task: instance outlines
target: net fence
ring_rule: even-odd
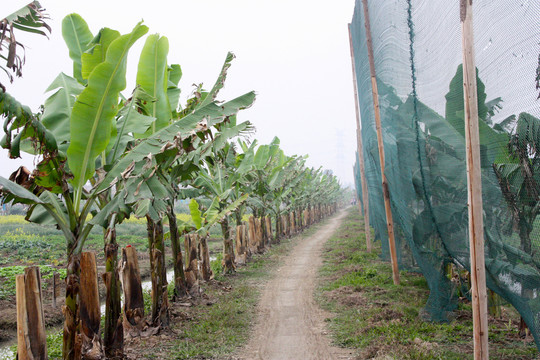
[[[369,10],[379,97],[386,168],[400,269],[419,269],[426,278],[431,292],[425,309],[431,320],[448,321],[456,308],[458,297],[467,295],[464,275],[469,268],[468,219],[460,10],[458,1],[406,0],[369,1]],[[475,0],[473,16],[477,73],[482,173],[486,275],[488,288],[513,305],[524,319],[540,348],[540,105],[539,93],[540,69],[540,2],[532,0]],[[383,256],[388,257],[387,232],[373,105],[372,92],[362,2],[357,0],[351,27],[361,120],[361,129],[371,225],[377,238],[382,240]],[[362,197],[359,167],[357,163],[354,168],[358,198]]]

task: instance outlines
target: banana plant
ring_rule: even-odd
[[[207,197],[213,200],[213,206],[219,213],[229,209],[232,204],[240,205],[245,200],[243,191],[239,197],[234,191],[235,188],[242,188],[246,180],[247,171],[249,170],[249,166],[242,166],[241,162],[236,168],[236,151],[231,143],[225,143],[224,147],[212,156],[205,159],[206,165],[197,173],[197,177],[193,183],[193,187],[197,188]],[[235,271],[235,264],[233,246],[228,216],[220,217],[219,222],[221,226],[223,238],[223,273],[230,273]],[[230,131],[236,127],[234,122],[231,127],[223,127],[221,131],[226,132]],[[215,146],[221,146],[222,143],[216,142]],[[249,161],[248,157],[242,161]],[[244,123],[237,126],[242,126]]]
[[[100,196],[121,182],[122,174],[149,155],[161,153],[166,149],[174,148],[181,149],[182,145],[178,139],[196,134],[209,124],[214,125],[234,115],[239,109],[249,106],[255,98],[252,92],[220,106],[213,102],[191,113],[180,122],[175,122],[149,137],[133,145],[127,156],[119,156],[117,161],[107,163],[107,150],[116,128],[113,124],[121,104],[117,98],[125,83],[125,68],[127,52],[133,43],[148,30],[139,23],[130,34],[120,36],[108,43],[101,43],[101,51],[107,50],[103,63],[94,67],[87,77],[87,86],[82,89],[62,75],[59,81],[66,80],[67,86],[63,86],[61,91],[57,91],[49,104],[58,104],[59,116],[54,118],[55,112],[51,107],[48,128],[37,117],[7,94],[1,92],[0,103],[11,106],[8,110],[3,107],[8,116],[4,127],[6,134],[3,145],[9,149],[12,157],[18,155],[25,140],[31,139],[35,151],[43,156],[32,182],[26,188],[0,177],[0,187],[4,193],[8,193],[12,200],[31,204],[27,219],[39,222],[53,220],[65,235],[68,249],[68,274],[66,294],[66,319],[63,350],[64,359],[75,358],[74,346],[79,327],[78,308],[78,286],[79,276],[78,259],[90,230],[95,224],[86,220],[89,212],[100,214],[107,208],[99,209]],[[65,133],[60,144],[54,136],[66,130],[54,125],[69,118],[69,138]],[[125,138],[110,148],[116,148],[125,142]],[[42,216],[45,211],[50,215],[48,219]],[[81,79],[83,75],[83,63],[81,58]],[[69,98],[78,92],[74,102]],[[89,179],[91,187],[84,185]],[[64,101],[65,107],[61,107],[60,101]],[[96,166],[101,169],[96,175]],[[93,50],[97,51],[97,43]]]
[[[0,179],[1,185],[4,191],[9,191],[18,186],[15,200],[31,202],[32,206],[27,214],[27,218],[38,222],[45,218],[39,214],[46,210],[66,236],[68,259],[63,355],[67,360],[75,357],[75,339],[79,330],[78,300],[79,276],[78,258],[81,252],[85,241],[93,225],[85,220],[94,203],[96,196],[91,197],[82,186],[94,175],[96,160],[105,149],[110,138],[112,122],[118,107],[118,94],[125,86],[125,70],[127,53],[136,40],[146,33],[147,28],[139,23],[131,33],[119,37],[110,44],[105,61],[97,66],[89,76],[87,85],[77,96],[74,102],[56,93],[49,103],[52,107],[57,106],[60,114],[57,120],[64,121],[69,113],[69,142],[66,155],[59,147],[54,134],[62,131],[55,122],[54,113],[55,109],[48,108],[49,122],[44,124],[33,116],[31,121],[22,122],[20,117],[13,120],[7,133],[5,144],[10,148],[11,155],[18,155],[21,141],[30,138],[35,142],[39,141],[35,134],[41,132],[55,141],[41,142],[35,148],[42,152],[43,159],[38,166],[39,171],[31,190],[39,194],[39,202],[33,193],[5,179]],[[22,128],[18,136],[11,142],[11,131]],[[86,201],[83,207],[79,206],[84,194]],[[60,100],[64,101],[65,108],[60,108]],[[58,136],[64,145],[66,137]],[[52,127],[52,131],[45,128],[46,124]],[[52,185],[48,190],[41,185]],[[49,190],[61,193],[60,197]],[[79,89],[71,82],[77,93]],[[60,80],[67,79],[61,75]],[[72,183],[73,187],[69,186],[68,182]]]
[[[276,136],[269,145],[260,145],[256,150],[251,150],[254,152],[253,159],[248,176],[249,191],[253,195],[250,199],[250,203],[254,216],[261,218],[261,223],[263,235],[263,241],[270,242],[271,240],[268,236],[270,229],[266,229],[267,224],[264,219],[271,208],[273,189],[277,179],[284,174],[282,171],[293,159],[293,157],[287,157],[279,147],[280,141]]]
[[[222,132],[219,124],[208,115],[206,124],[200,124],[200,135],[177,140],[187,155],[179,159],[177,155],[167,155],[152,172],[147,172],[140,180],[146,182],[152,190],[159,189],[158,183],[162,182],[165,196],[157,196],[150,198],[140,199],[140,192],[133,193],[136,197],[130,199],[136,208],[136,215],[141,215],[146,211],[150,249],[153,285],[157,290],[153,293],[152,314],[154,325],[168,325],[168,311],[162,308],[167,305],[164,251],[164,244],[162,240],[164,217],[168,216],[175,268],[175,288],[177,297],[183,296],[184,285],[181,250],[174,212],[174,202],[177,196],[179,168],[182,177],[186,177],[186,168],[193,170],[197,168],[199,162],[211,151],[223,146],[227,138],[246,125],[234,126],[224,126]],[[146,133],[135,135],[143,138],[157,132],[172,121],[184,122],[194,114],[214,108],[216,96],[222,87],[232,58],[229,53],[216,83],[210,92],[205,94],[204,98],[189,99],[186,108],[190,111],[175,111],[170,102],[177,103],[179,91],[176,87],[181,75],[180,66],[167,66],[168,41],[163,37],[154,34],[148,38],[143,49],[138,69],[137,82],[142,89],[153,97],[154,101],[146,104],[146,112],[156,118]],[[249,106],[254,99],[253,92],[242,98],[243,103],[224,119],[226,123],[235,121],[235,113],[241,109]],[[212,138],[211,144],[204,144],[204,140],[214,126],[220,132]],[[227,110],[227,102],[219,111]],[[194,151],[201,145],[200,151]],[[136,169],[134,173],[138,174],[140,170]],[[157,238],[152,237],[157,234]]]
[[[518,229],[521,250],[528,254],[532,254],[532,243],[530,237],[536,218],[540,212],[540,120],[527,113],[521,113],[518,118],[515,130],[510,136],[508,144],[509,157],[507,161],[493,164],[493,168],[503,195],[512,215],[514,227]]]

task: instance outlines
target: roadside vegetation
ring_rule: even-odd
[[[212,268],[216,275],[214,279],[204,284],[201,298],[193,298],[172,304],[171,315],[174,320],[170,330],[164,332],[158,337],[135,338],[126,342],[126,355],[134,358],[157,359],[228,359],[246,343],[257,314],[257,304],[264,284],[278,266],[283,256],[289,253],[292,246],[302,238],[312,235],[320,226],[316,224],[300,235],[284,239],[278,244],[273,246],[263,254],[257,255],[245,266],[238,267],[234,275],[223,276],[220,271],[222,257],[220,253],[212,263]],[[62,338],[61,331],[47,335],[47,343],[49,359],[61,358]],[[144,291],[145,311],[151,311],[151,297],[149,291]],[[169,284],[169,294],[173,293],[173,284]]]
[[[336,234],[326,243],[324,255],[324,264],[320,271],[320,281],[317,293],[317,297],[321,305],[332,314],[328,321],[328,326],[334,343],[339,346],[357,350],[359,359],[472,359],[473,355],[471,306],[468,298],[460,298],[458,309],[455,313],[455,317],[450,323],[438,323],[425,321],[423,307],[426,303],[429,292],[426,281],[420,273],[401,271],[401,285],[397,286],[393,284],[390,264],[380,259],[381,250],[380,241],[375,243],[371,253],[366,252],[363,220],[360,216],[357,208],[351,208]],[[539,353],[530,334],[524,339],[519,337],[518,327],[520,318],[517,312],[510,306],[503,306],[501,318],[489,317],[490,357],[495,359],[536,359]]]

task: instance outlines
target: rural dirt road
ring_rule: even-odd
[[[265,286],[260,303],[260,312],[250,341],[240,355],[240,359],[250,359],[278,360],[292,359],[296,360],[313,359],[351,359],[350,351],[330,346],[330,338],[325,335],[324,312],[319,308],[314,299],[314,292],[318,270],[322,263],[321,255],[324,243],[335,232],[347,212],[343,210],[331,218],[315,233],[307,238],[298,238],[298,243],[285,258],[282,265],[277,269],[276,274]]]

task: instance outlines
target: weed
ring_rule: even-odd
[[[341,346],[358,350],[360,358],[377,358],[422,359],[456,359],[473,358],[471,307],[468,302],[460,302],[457,319],[448,323],[439,323],[423,321],[422,316],[429,292],[425,278],[418,273],[401,271],[401,285],[397,286],[393,284],[390,264],[380,260],[380,242],[376,243],[372,253],[366,252],[362,221],[356,209],[352,209],[333,237],[327,242],[324,253],[324,264],[320,271],[320,282],[317,292],[317,299],[324,308],[335,314],[327,321],[334,343]],[[495,358],[514,359],[534,359],[538,352],[532,340],[524,341],[517,336],[517,326],[509,330],[508,321],[491,321],[490,326],[490,355]]]

